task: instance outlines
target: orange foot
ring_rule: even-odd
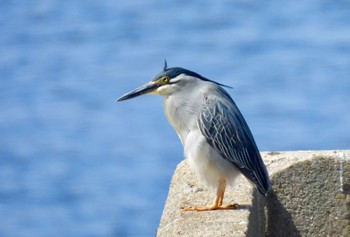
[[[237,208],[240,205],[236,203],[235,204],[229,205],[215,205],[199,207],[191,207],[185,208],[182,210],[187,211],[204,211],[221,210],[229,210]]]

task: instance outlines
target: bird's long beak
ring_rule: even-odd
[[[117,102],[122,101],[129,99],[145,94],[152,93],[158,86],[158,84],[152,81],[147,84],[140,87],[132,91],[127,93],[116,100]]]

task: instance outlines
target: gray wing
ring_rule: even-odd
[[[243,175],[255,184],[260,192],[264,195],[268,192],[271,186],[268,174],[252,135],[248,126],[242,115],[234,102],[224,89],[220,88],[219,90],[220,96],[216,97],[208,95],[205,99],[199,121],[199,126],[203,134],[211,146],[221,154],[223,158],[230,161],[241,171]]]

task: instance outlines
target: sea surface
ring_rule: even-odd
[[[120,103],[114,102],[119,96],[151,80],[162,69],[165,58],[170,66],[180,66],[195,71],[208,78],[233,87],[228,90],[245,117],[261,151],[350,149],[350,1],[285,1],[225,0],[165,1],[156,0],[142,1],[105,1],[61,0],[13,1],[5,0],[0,3],[0,237],[87,237],[154,236],[166,198],[171,177],[176,166],[183,158],[182,144],[162,113],[161,97],[149,95]]]

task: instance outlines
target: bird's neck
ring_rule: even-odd
[[[195,126],[197,126],[197,122],[196,118],[199,112],[200,107],[194,103],[188,104],[188,98],[181,96],[175,96],[172,95],[164,97],[163,106],[164,112],[169,122],[177,133],[183,144],[189,132]]]

